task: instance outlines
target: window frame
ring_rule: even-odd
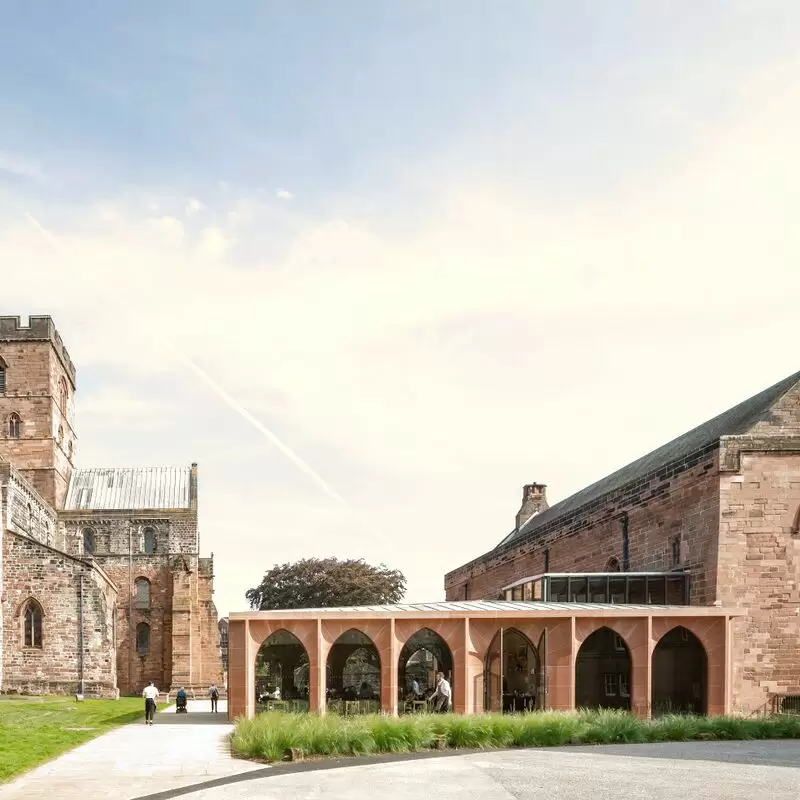
[[[23,605],[21,614],[22,622],[22,648],[26,650],[43,650],[44,641],[43,630],[44,612],[40,603],[34,597],[29,597]],[[38,620],[38,638],[36,626]],[[30,615],[30,629],[29,626],[29,613]]]
[[[143,658],[148,656],[150,651],[150,635],[151,631],[150,626],[147,622],[139,622],[136,627],[135,633],[136,639],[136,652],[139,657]],[[145,637],[144,646],[142,643],[142,633],[146,632]]]
[[[139,575],[134,581],[134,593],[132,599],[133,607],[139,609],[149,609],[151,606],[151,581],[144,576]],[[139,587],[146,586],[146,598],[143,597]]]
[[[9,439],[21,439],[22,421],[21,415],[18,412],[14,411],[9,414],[8,420],[7,418],[6,432]]]
[[[157,554],[157,531],[155,527],[151,526],[146,526],[142,532],[143,536],[142,545],[143,553],[146,555],[153,555]],[[152,547],[148,549],[148,535],[151,540]]]
[[[606,672],[608,673],[604,673],[604,693],[606,697],[614,697],[618,696],[618,677],[616,673]]]
[[[85,555],[94,556],[96,552],[97,542],[97,537],[95,531],[90,527],[83,527],[81,531],[82,535],[83,554]],[[87,550],[86,544],[87,542],[87,536],[91,543],[91,547]]]

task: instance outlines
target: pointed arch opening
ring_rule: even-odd
[[[22,643],[24,648],[35,649],[43,649],[43,618],[44,616],[42,607],[34,598],[29,598],[25,603],[22,610]]]
[[[83,529],[82,533],[83,545],[83,554],[89,556],[93,556],[96,548],[96,537],[93,529],[88,527]]]
[[[429,628],[423,628],[412,635],[405,643],[401,651],[398,662],[398,685],[403,701],[399,708],[405,713],[431,710],[427,700],[436,688],[436,675],[441,672],[454,693],[453,680],[453,656],[448,644],[439,634]]]
[[[487,651],[484,666],[484,709],[488,711],[510,713],[535,710],[540,707],[540,698],[541,666],[538,649],[528,637],[516,628],[502,628],[494,637]]]
[[[603,627],[591,633],[582,644],[577,654],[575,670],[575,691],[576,707],[592,709],[605,708],[631,710],[631,656],[629,648],[622,637],[608,627]]]
[[[9,416],[7,423],[7,429],[8,437],[12,439],[19,439],[21,436],[21,429],[22,423],[20,415],[13,411]]]
[[[707,711],[708,666],[706,650],[696,635],[683,626],[677,626],[663,636],[654,649],[652,659],[652,675],[651,706],[653,715],[672,713],[705,715]]]
[[[376,713],[380,712],[381,684],[381,662],[379,653],[373,641],[359,629],[350,629],[339,636],[331,647],[326,661],[326,700],[328,710],[334,713],[355,714]]]
[[[273,633],[263,642],[256,655],[255,676],[255,693],[258,711],[292,711],[296,712],[309,711],[309,658],[306,649],[300,640],[292,632],[282,629]]]

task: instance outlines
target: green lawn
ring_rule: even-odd
[[[143,717],[143,701],[139,698],[122,698],[118,700],[86,700],[79,703],[74,698],[56,697],[1,697],[0,702],[0,784],[66,751],[116,727]]]
[[[584,711],[573,713],[549,711],[517,715],[490,714],[473,716],[443,715],[408,715],[397,718],[381,716],[344,717],[331,714],[324,716],[301,714],[263,713],[252,719],[238,721],[231,740],[232,750],[239,757],[270,762],[282,759],[287,749],[296,747],[309,756],[329,756],[428,750],[435,747],[458,748],[542,747],[581,744],[634,743],[719,739],[727,740],[800,738],[800,716],[783,716],[752,718],[722,717],[662,716],[651,720],[639,719],[626,712],[610,711]]]

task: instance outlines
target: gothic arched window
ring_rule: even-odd
[[[140,577],[135,580],[135,590],[134,603],[137,608],[150,608],[150,581],[146,578]]]
[[[138,656],[145,656],[149,654],[150,640],[150,626],[146,623],[138,623],[136,630],[136,648]]]
[[[6,375],[7,367],[5,362],[0,356],[0,394],[4,394],[6,390]]]
[[[14,439],[19,439],[21,434],[21,418],[15,411],[9,416],[8,423],[8,437]]]
[[[90,528],[83,528],[83,551],[85,555],[94,555],[96,544],[96,539],[94,531]]]
[[[34,599],[29,599],[25,605],[23,613],[23,646],[29,648],[42,648],[42,628],[43,614],[41,606]]]
[[[155,529],[149,527],[144,529],[143,533],[144,535],[144,554],[151,555],[155,554],[156,548],[156,533]]]

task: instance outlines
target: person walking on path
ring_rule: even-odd
[[[209,689],[209,693],[211,700],[211,708],[212,712],[217,713],[218,710],[217,705],[218,705],[219,693],[218,689],[215,683],[212,683]]]
[[[450,709],[452,690],[450,684],[445,678],[444,673],[438,671],[437,676],[437,682],[434,694],[429,698],[434,705],[435,712],[442,713],[446,713]]]
[[[159,691],[155,686],[153,680],[144,688],[142,695],[145,700],[145,721],[147,725],[152,725],[157,702],[159,695]]]

